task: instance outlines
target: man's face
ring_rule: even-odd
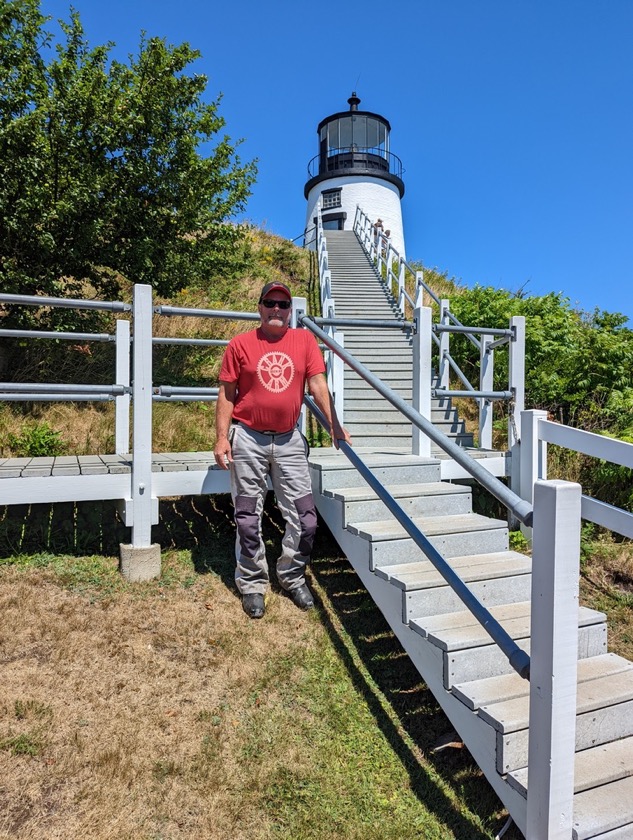
[[[292,308],[283,309],[276,305],[272,307],[266,306],[264,302],[270,303],[272,302],[285,304],[290,302],[287,296],[282,292],[275,290],[266,295],[263,301],[259,303],[258,309],[261,320],[261,326],[265,334],[272,336],[282,336],[288,328],[292,312]]]

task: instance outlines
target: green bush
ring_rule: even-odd
[[[53,429],[45,422],[33,423],[26,426],[19,435],[11,433],[7,436],[7,443],[15,457],[59,456],[65,452],[66,446],[61,437],[61,433]]]

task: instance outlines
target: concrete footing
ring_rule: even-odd
[[[130,582],[139,582],[151,580],[160,577],[161,571],[161,550],[159,544],[153,544],[148,547],[135,547],[129,544],[120,544],[120,560],[119,569],[124,578]]]

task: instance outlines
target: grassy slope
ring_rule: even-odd
[[[233,531],[228,500],[221,498],[165,503],[161,540],[186,547],[165,552],[163,580],[133,587],[119,578],[114,557],[61,554],[17,555],[0,565],[0,655],[4,677],[0,689],[0,838],[128,838],[136,840],[191,838],[394,838],[491,838],[502,822],[499,804],[463,749],[431,754],[432,746],[448,724],[326,531],[321,529],[311,577],[320,604],[314,613],[302,614],[274,587],[263,622],[248,621],[233,589]],[[279,549],[281,524],[275,508],[267,506],[265,536],[271,561]]]
[[[116,572],[116,545],[126,537],[108,506],[9,509],[0,515],[0,609],[0,657],[4,675],[0,699],[0,837],[21,838],[286,838],[489,838],[503,823],[498,801],[464,750],[430,751],[449,725],[323,526],[311,573],[320,601],[318,614],[302,615],[275,591],[264,622],[247,621],[232,588],[232,527],[226,499],[163,501],[159,540],[166,549],[163,580],[143,586],[127,586]],[[208,292],[183,290],[174,304],[253,311],[261,284],[277,277],[310,297],[308,255],[272,237],[253,231],[251,269],[237,282],[213,283]],[[604,543],[585,552],[582,587],[585,601],[609,612],[613,648],[633,659],[629,551]],[[59,430],[69,452],[110,451],[113,445],[110,407],[36,406],[30,418]],[[153,419],[156,450],[208,449],[213,443],[213,407],[158,405]],[[156,354],[155,381],[212,384],[222,351],[169,351]],[[226,328],[218,322],[156,319],[158,334],[226,337]],[[24,428],[25,418],[17,408],[0,411],[0,446],[11,455],[9,436]],[[70,350],[60,374],[96,363],[79,348]],[[273,558],[280,522],[270,509],[265,524]],[[434,280],[442,297],[460,292],[439,274]],[[32,372],[46,370],[45,358]]]

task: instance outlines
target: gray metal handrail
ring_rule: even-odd
[[[447,397],[480,398],[491,400],[511,400],[513,396],[513,391],[484,391],[471,389],[465,390],[456,390],[437,388],[432,388],[431,393],[432,397],[436,398]]]
[[[180,338],[152,337],[152,345],[197,346],[210,346],[212,347],[227,346],[229,341],[225,339],[198,339]]]
[[[48,306],[64,308],[90,309],[117,312],[128,312],[132,310],[132,305],[127,303],[116,301],[103,301],[80,299],[47,297],[34,295],[0,294],[0,303],[4,303],[16,305],[41,306],[42,307]]]
[[[338,318],[327,318],[310,316],[312,321],[319,325],[328,325],[340,327],[344,326],[395,329],[414,329],[414,322],[404,320],[370,319]]]
[[[0,392],[19,393],[40,393],[44,392],[53,393],[64,393],[68,392],[88,394],[93,393],[107,393],[115,396],[130,393],[131,387],[117,384],[111,385],[76,384],[18,383],[6,382],[0,384]]]
[[[475,618],[486,631],[508,659],[511,666],[522,677],[529,680],[530,664],[530,657],[511,637],[503,627],[481,603],[422,532],[349,444],[343,439],[338,439],[337,443],[340,449],[411,537]],[[332,433],[328,422],[311,397],[306,396],[303,401],[329,434]]]
[[[512,513],[517,519],[528,527],[532,526],[533,508],[529,503],[522,499],[483,467],[404,400],[321,329],[311,316],[305,315],[300,318],[300,322],[312,332],[377,391],[461,466]]]
[[[434,332],[439,333],[445,332],[470,334],[475,333],[482,333],[488,335],[492,335],[508,337],[512,337],[513,333],[512,329],[498,328],[473,327],[461,325],[452,325],[434,324],[432,328]]]
[[[168,316],[198,317],[207,318],[227,318],[237,320],[257,321],[261,318],[258,313],[250,313],[231,311],[201,309],[158,305],[153,308],[154,313],[159,315]]]
[[[87,342],[89,341],[104,342],[115,342],[117,337],[113,334],[103,333],[56,332],[58,331],[46,331],[15,329],[0,329],[0,337],[9,338],[56,339]]]
[[[42,392],[44,393],[4,392],[0,394],[0,402],[107,402],[115,401],[116,397],[109,393],[101,392],[88,394],[84,392],[74,393]]]

